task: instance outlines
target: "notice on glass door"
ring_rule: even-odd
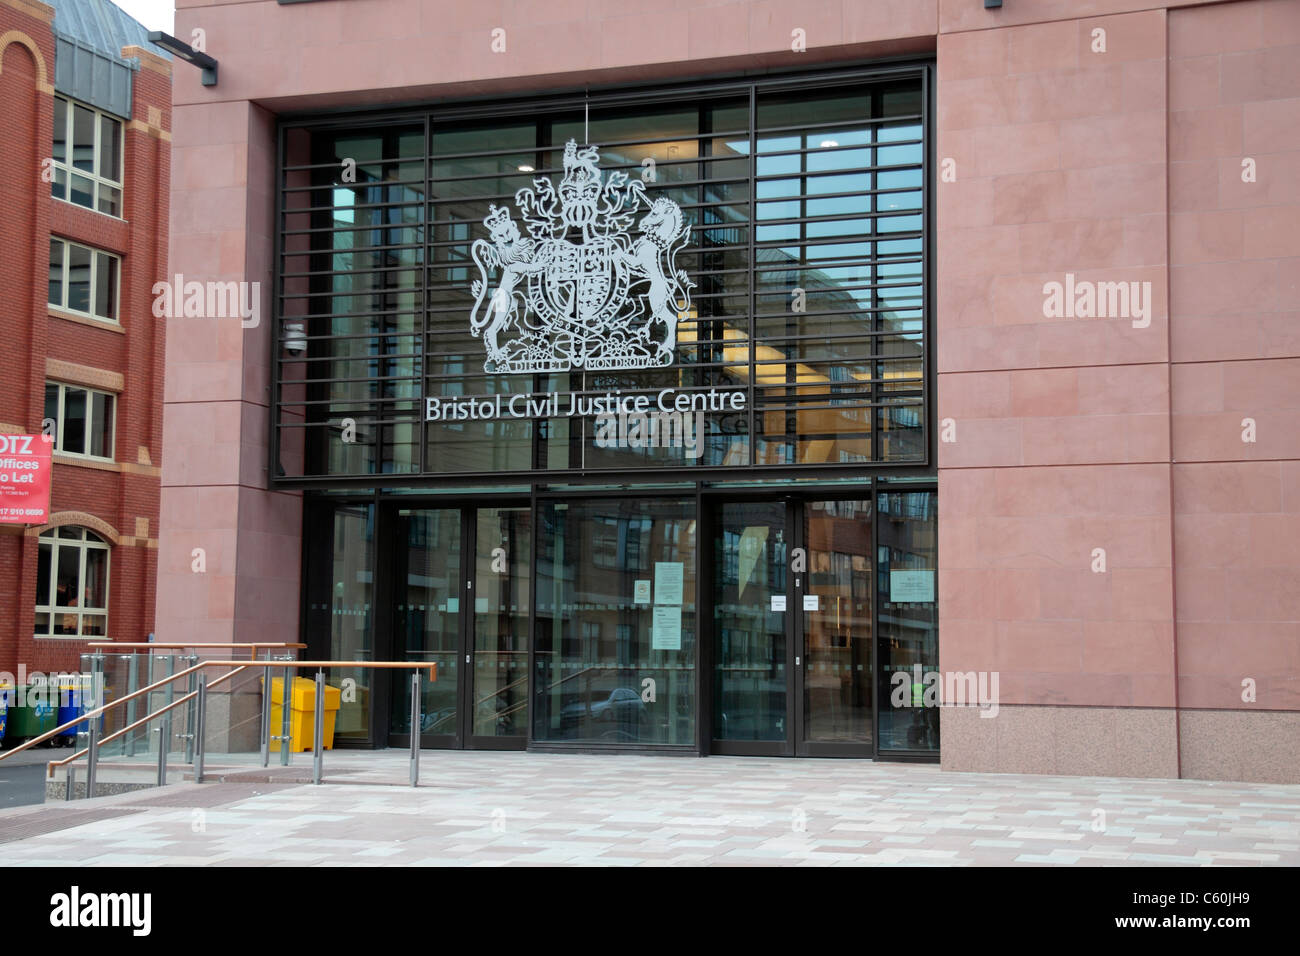
[[[680,562],[655,562],[654,596],[656,605],[673,605],[682,606],[683,599],[684,565]]]
[[[930,570],[890,570],[890,603],[925,603],[934,601],[934,572]]]
[[[681,626],[682,610],[680,606],[664,605],[656,605],[653,610],[652,627],[652,650],[681,650]]]
[[[819,595],[815,594],[804,594],[802,601],[803,611],[818,611],[820,607]]]
[[[634,604],[641,605],[649,605],[651,602],[651,581],[647,579],[634,580]]]
[[[782,612],[786,611],[786,595],[771,595],[771,611],[776,612]]]

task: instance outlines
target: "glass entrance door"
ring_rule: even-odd
[[[530,607],[531,515],[527,507],[400,509],[395,512],[391,554],[392,602],[390,659],[437,663],[437,679],[422,682],[420,734],[422,748],[522,748],[526,741],[528,696],[527,691],[528,619]],[[410,673],[393,671],[389,697],[389,746],[408,746],[411,729]]]
[[[393,606],[391,659],[437,664],[436,681],[422,680],[421,727],[422,747],[460,747],[461,624],[464,617],[463,596],[462,513],[460,509],[399,509],[396,514],[392,552]],[[408,746],[411,729],[410,671],[392,671],[388,740],[391,746]]]
[[[718,753],[783,755],[790,752],[794,712],[790,674],[792,640],[788,632],[793,618],[788,606],[790,552],[787,528],[788,504],[784,501],[722,503],[716,511],[713,562],[713,628],[714,642],[713,721],[713,750]]]
[[[860,756],[874,753],[872,629],[872,510],[869,500],[755,501],[718,503],[714,511],[713,598],[713,752],[726,754]]]
[[[806,574],[795,574],[800,601],[802,715],[799,753],[811,755],[868,755],[874,751],[873,686],[873,632],[872,509],[870,500],[805,501],[802,506],[802,545],[806,554]]]
[[[473,514],[473,575],[468,590],[472,595],[472,721],[469,731],[475,749],[521,749],[526,742],[528,710],[528,643],[531,576],[532,530],[531,511],[525,507],[477,509]]]

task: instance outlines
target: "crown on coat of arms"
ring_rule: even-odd
[[[489,231],[494,231],[501,227],[510,223],[511,219],[508,207],[499,207],[494,204],[490,204],[488,215],[484,218],[483,222]]]

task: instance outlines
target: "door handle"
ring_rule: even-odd
[[[467,654],[465,657],[465,663],[468,664],[470,663],[470,655]]]
[[[800,666],[801,662],[801,657],[797,656],[796,655],[795,662],[796,666]]]

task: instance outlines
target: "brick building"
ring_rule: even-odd
[[[0,283],[6,294],[0,322],[6,345],[0,353],[0,433],[51,434],[55,442],[49,525],[0,525],[0,671],[74,669],[87,636],[142,641],[153,631],[159,501],[164,324],[153,316],[151,286],[166,274],[170,159],[171,63],[164,53],[147,42],[147,29],[106,0],[63,0],[50,6],[29,0],[0,0],[0,160],[3,164]]]

